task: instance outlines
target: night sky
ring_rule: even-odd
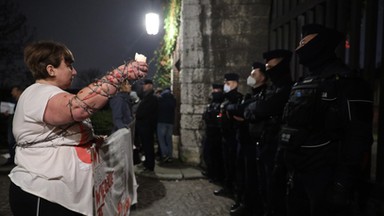
[[[27,25],[31,28],[35,28],[34,38],[37,40],[53,40],[65,43],[75,56],[75,67],[78,72],[83,70],[92,69],[98,69],[101,71],[106,71],[121,64],[126,60],[132,59],[136,52],[146,55],[149,62],[153,55],[154,51],[159,47],[163,36],[163,30],[161,25],[159,34],[155,36],[147,34],[145,30],[145,13],[150,10],[156,10],[160,15],[162,24],[163,11],[160,5],[161,0],[142,0],[140,1],[126,0],[19,0],[13,0],[20,6],[20,10],[27,18]],[[150,64],[150,77],[154,72],[154,63]]]

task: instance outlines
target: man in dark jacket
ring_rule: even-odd
[[[222,141],[221,124],[220,113],[221,111],[220,106],[224,99],[223,84],[219,84],[213,83],[212,88],[210,102],[207,106],[203,114],[203,119],[205,123],[205,137],[203,141],[203,153],[204,161],[207,167],[206,172],[202,172],[212,181],[215,182],[222,182],[224,174],[224,170],[222,154]]]
[[[238,215],[257,215],[262,214],[262,206],[260,202],[260,197],[258,187],[259,185],[257,175],[259,170],[256,166],[257,162],[257,151],[256,146],[259,139],[258,134],[263,127],[262,121],[257,123],[246,120],[244,116],[243,116],[245,108],[250,104],[256,101],[263,100],[265,95],[265,91],[267,87],[267,79],[265,75],[265,63],[255,62],[252,65],[252,70],[247,79],[247,85],[251,87],[252,93],[245,96],[241,104],[237,105],[231,105],[227,106],[227,111],[232,109],[237,112],[232,116],[236,120],[237,130],[237,135],[238,145],[236,159],[236,169],[237,177],[236,184],[237,188],[236,193],[236,202],[230,210],[231,214]]]
[[[238,109],[232,109],[242,103],[243,95],[237,91],[238,87],[239,75],[235,73],[228,73],[224,75],[224,85],[223,89],[224,93],[224,101],[221,105],[221,129],[223,136],[223,156],[225,172],[225,176],[224,185],[223,189],[218,190],[214,191],[215,195],[234,196],[235,194],[236,202],[231,208],[231,212],[232,211],[238,208],[240,204],[240,199],[242,199],[241,191],[243,188],[243,186],[237,178],[240,171],[242,170],[236,170],[236,157],[238,153],[238,141],[237,137],[238,127],[239,126],[237,122],[233,117],[235,115],[240,115]]]
[[[284,200],[285,178],[280,176],[285,174],[284,170],[280,170],[273,174],[278,142],[278,134],[280,129],[282,116],[285,105],[288,99],[292,84],[290,72],[290,63],[292,52],[288,50],[277,49],[262,53],[266,63],[266,70],[265,74],[269,81],[266,88],[263,93],[262,98],[251,103],[246,107],[244,115],[247,120],[251,123],[250,127],[258,128],[261,130],[257,133],[251,133],[253,140],[257,140],[257,162],[258,180],[263,208],[264,215],[284,215],[285,209],[283,204]]]
[[[154,95],[153,84],[152,80],[146,78],[143,82],[143,97],[137,109],[136,116],[136,134],[138,137],[141,144],[142,149],[145,156],[144,166],[146,171],[153,171],[155,166],[154,151],[154,135],[156,127],[157,121],[157,117],[158,101],[156,96]]]
[[[172,162],[173,145],[172,140],[173,128],[175,116],[176,100],[172,93],[170,88],[165,88],[161,93],[158,99],[158,108],[157,131],[157,136],[161,151],[162,155],[162,162]]]
[[[302,39],[296,51],[301,64],[309,69],[308,73],[293,86],[291,95],[284,112],[284,125],[281,131],[281,147],[285,152],[284,157],[289,170],[288,203],[288,216],[317,216],[352,215],[351,210],[352,193],[357,183],[362,176],[364,155],[368,153],[372,142],[372,97],[370,88],[364,80],[360,78],[337,57],[334,51],[337,45],[344,40],[343,35],[335,30],[319,25],[311,24],[302,27]]]
[[[243,127],[239,132],[239,140],[244,152],[244,165],[245,169],[244,176],[244,197],[245,215],[253,216],[254,215],[261,215],[263,209],[260,201],[259,182],[258,176],[259,170],[257,167],[257,146],[260,142],[260,138],[263,129],[264,121],[250,121],[243,116],[235,116],[234,118],[243,123]],[[260,62],[254,62],[252,65],[252,69],[250,74],[247,79],[247,84],[251,89],[251,94],[244,99],[240,109],[244,110],[249,104],[257,101],[264,100],[265,95],[265,91],[267,87],[268,80],[265,74],[266,71],[265,64]]]

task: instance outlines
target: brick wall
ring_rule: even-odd
[[[238,72],[241,78],[239,90],[244,93],[248,90],[245,83],[253,61],[262,61],[262,53],[268,49],[268,25],[270,1],[264,0],[231,0],[213,1],[203,0],[199,1],[191,0],[182,0],[181,24],[177,52],[181,63],[179,75],[180,89],[180,138],[179,155],[183,161],[194,164],[199,164],[201,160],[201,142],[204,135],[202,114],[208,101],[212,82],[223,82],[223,74],[230,72]]]

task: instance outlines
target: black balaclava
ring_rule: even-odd
[[[318,24],[309,24],[302,27],[302,38],[308,35],[317,33],[318,35],[310,41],[300,48],[296,50],[296,54],[298,55],[299,59],[299,63],[308,68],[313,73],[326,62],[332,59],[336,58],[335,50],[337,46],[343,39],[343,35],[339,32],[333,29],[330,29]]]
[[[278,49],[279,50],[274,50],[263,53],[263,57],[266,61],[267,62],[272,59],[275,58],[283,58],[281,62],[280,62],[275,66],[267,70],[266,71],[265,73],[268,79],[270,79],[274,85],[279,86],[283,85],[288,82],[291,82],[290,71],[290,61],[292,56],[292,52],[288,50]]]
[[[211,94],[212,98],[212,102],[217,102],[221,103],[224,99],[223,86],[223,84],[218,84],[214,83],[213,85],[212,83],[212,89],[220,89],[221,91],[216,92],[212,92]]]
[[[265,73],[266,69],[265,64],[264,64],[260,62],[253,62],[252,66],[252,70],[254,70],[258,68],[260,69],[260,73],[261,71],[265,76]]]
[[[211,93],[212,98],[212,102],[222,102],[224,99],[224,93],[222,92],[215,92]]]

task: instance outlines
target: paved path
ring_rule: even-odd
[[[138,180],[139,185],[138,192],[138,200],[137,209],[131,212],[131,216],[189,216],[228,215],[229,211],[228,210],[233,201],[227,198],[214,196],[212,192],[219,187],[210,183],[205,179],[175,180],[160,180],[152,178],[138,176]]]
[[[7,175],[3,173],[1,173],[0,176],[0,215],[3,216],[10,216],[12,215],[9,207],[8,196],[9,187],[10,181]]]

